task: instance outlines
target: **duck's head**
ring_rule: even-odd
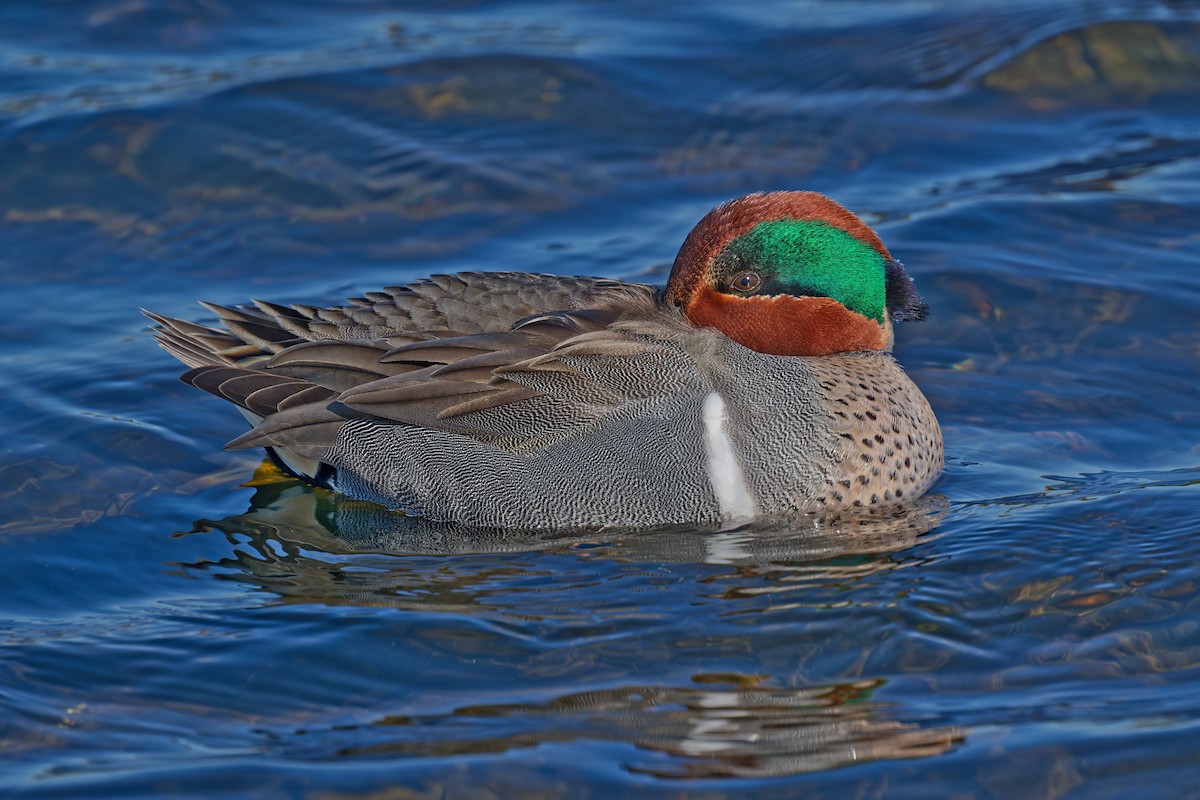
[[[894,259],[873,230],[838,203],[816,192],[774,192],[748,195],[720,205],[707,214],[688,235],[677,256],[665,292],[666,302],[678,306],[693,324],[715,328],[750,349],[769,354],[816,356],[863,350],[890,350],[893,341],[892,322],[923,319],[929,311],[900,262]]]

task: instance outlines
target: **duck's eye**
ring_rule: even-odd
[[[762,280],[758,273],[751,271],[747,271],[736,274],[733,278],[730,285],[733,290],[738,292],[747,294],[752,293],[758,289],[762,284]]]

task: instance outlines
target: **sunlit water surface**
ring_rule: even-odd
[[[14,2],[0,12],[0,546],[0,794],[17,797],[828,797],[1196,797],[1200,770],[1200,9],[1188,2],[447,3],[423,4],[198,0]],[[408,520],[288,482],[251,455],[220,450],[244,425],[230,407],[177,382],[179,366],[147,338],[137,307],[204,319],[193,300],[322,302],[434,272],[506,268],[660,281],[687,229],[717,200],[765,188],[815,188],[862,212],[910,269],[935,312],[928,322],[899,329],[898,355],[939,413],[949,462],[933,499],[904,517],[833,528],[805,522],[717,534],[682,530],[572,538],[497,536]]]

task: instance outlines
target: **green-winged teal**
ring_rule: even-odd
[[[151,314],[159,344],[190,367],[183,381],[234,402],[255,427],[227,447],[265,447],[283,467],[305,480],[414,514],[486,527],[541,528],[737,523],[759,517],[904,503],[927,491],[943,467],[942,433],[927,400],[890,355],[894,321],[922,319],[927,311],[904,269],[870,228],[838,203],[812,192],[773,192],[742,197],[714,208],[686,237],[665,289],[614,280],[508,272],[441,275],[372,293],[331,308],[257,302],[251,307],[207,306],[221,318],[222,330]]]

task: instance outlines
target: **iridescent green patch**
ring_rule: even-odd
[[[737,256],[741,263],[757,265],[764,273],[765,280],[778,282],[788,293],[824,295],[837,300],[849,309],[882,323],[886,312],[886,275],[884,258],[879,252],[842,229],[822,221],[786,219],[760,223],[730,244],[725,252]]]

